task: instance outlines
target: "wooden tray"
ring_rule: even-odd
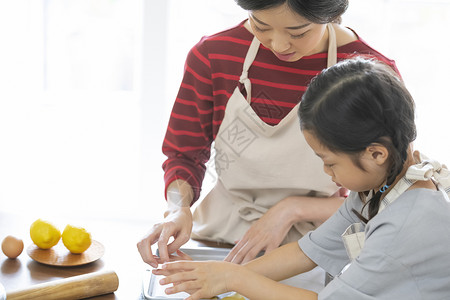
[[[35,244],[31,244],[27,249],[27,254],[34,260],[40,263],[53,266],[59,266],[63,267],[84,265],[95,261],[102,257],[104,253],[104,246],[96,240],[93,240],[91,246],[84,252],[80,254],[73,254],[65,247],[61,241],[56,245],[49,249],[42,249],[38,248]]]

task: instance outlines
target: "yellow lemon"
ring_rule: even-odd
[[[241,295],[235,292],[233,292],[233,293],[221,299],[224,300],[246,300],[244,299],[246,298]]]
[[[32,223],[30,230],[30,236],[32,240],[35,245],[42,249],[48,249],[56,245],[59,241],[61,237],[60,230],[55,226],[49,222],[39,219]]]
[[[82,253],[87,250],[90,246],[92,242],[90,233],[86,231],[86,229],[80,227],[76,227],[71,225],[67,225],[64,230],[62,234],[62,241],[65,246],[71,253],[76,254]]]

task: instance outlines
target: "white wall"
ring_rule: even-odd
[[[80,1],[60,0],[0,0],[0,35],[2,39],[0,50],[0,210],[27,211],[37,214],[64,213],[147,219],[159,218],[164,210],[161,145],[171,108],[179,86],[187,52],[204,34],[211,34],[236,24],[247,16],[232,0],[170,0],[164,1],[142,0],[84,0]],[[450,27],[450,1],[351,0],[349,10],[344,17],[344,24],[353,28],[372,46],[396,61],[406,83],[417,102],[418,148],[439,160],[450,162],[449,143],[445,140],[449,107],[447,81],[450,62],[446,57],[450,43],[446,28]],[[50,42],[44,43],[46,35]]]

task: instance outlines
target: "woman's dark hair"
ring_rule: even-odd
[[[268,9],[276,7],[286,3],[290,9],[310,21],[317,24],[324,24],[332,22],[340,23],[340,18],[346,10],[348,6],[348,0],[271,0],[273,1],[265,0],[235,0],[238,5],[245,10],[252,11]]]
[[[416,129],[414,121],[415,113],[415,105],[412,97],[399,77],[390,67],[377,61],[355,58],[350,60],[343,61],[325,70],[312,80],[300,103],[299,114],[301,129],[310,131],[323,145],[332,151],[349,154],[357,166],[363,169],[359,161],[359,154],[372,144],[377,143],[384,145],[389,150],[389,158],[390,168],[387,175],[387,185],[391,185],[403,169],[409,145],[416,137]],[[381,192],[377,192],[369,202],[369,220],[377,214],[380,202]]]

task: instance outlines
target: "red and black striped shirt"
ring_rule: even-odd
[[[176,179],[186,180],[194,189],[194,200],[198,199],[206,168],[205,165],[210,156],[210,147],[215,138],[223,119],[227,102],[236,87],[243,69],[243,63],[253,36],[244,26],[245,20],[237,26],[213,35],[204,37],[190,51],[186,61],[182,83],[173,107],[163,145],[163,153],[168,157],[163,165],[166,187]],[[252,85],[252,107],[262,120],[271,125],[278,124],[300,100],[311,79],[327,66],[327,52],[304,57],[296,62],[287,62],[279,60],[269,49],[261,45],[255,60],[249,70],[249,75]],[[394,61],[387,58],[359,39],[337,48],[337,59],[342,60],[360,54],[381,60],[397,71]]]

